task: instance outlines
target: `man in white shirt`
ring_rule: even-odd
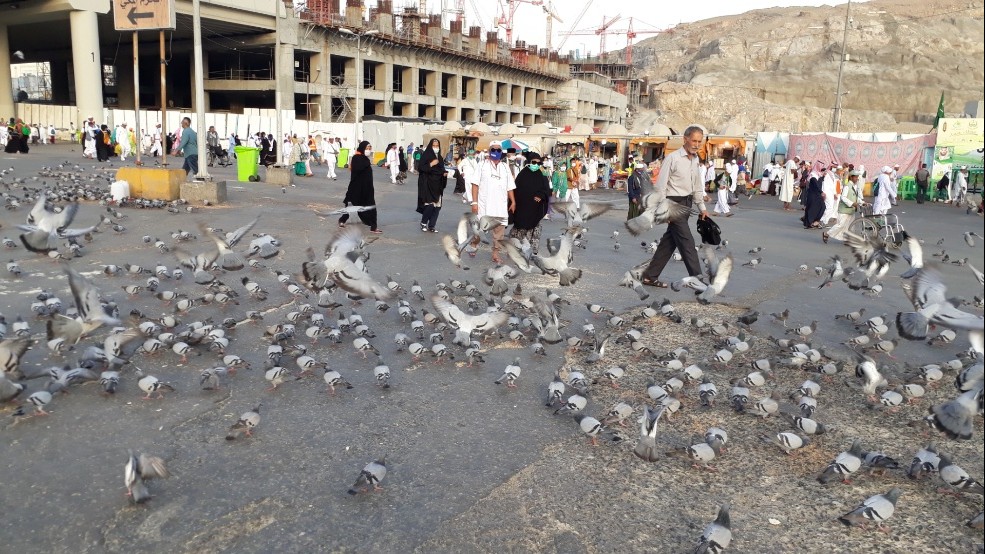
[[[893,188],[898,191],[898,187],[899,175],[900,168],[899,164],[895,164],[891,173],[890,174],[890,179],[892,183]],[[896,206],[898,198],[894,196],[891,200],[893,206]]]
[[[470,149],[465,158],[460,161],[458,165],[458,170],[466,184],[465,191],[462,196],[465,203],[471,203],[473,199],[471,189],[471,184],[477,182],[478,178],[475,173],[478,171],[478,162],[476,159],[476,153]]]
[[[118,130],[116,140],[121,150],[120,157],[121,161],[125,161],[127,156],[131,155],[131,148],[129,136],[129,130],[124,122]]]
[[[728,172],[730,179],[730,184],[729,191],[734,193],[738,183],[739,165],[734,159],[729,162],[726,166],[726,171]]]
[[[508,215],[515,210],[514,189],[516,188],[514,179],[504,155],[500,141],[492,141],[489,147],[489,159],[479,165],[471,183],[471,211],[481,217],[488,216],[498,218],[502,224],[493,229],[492,260],[496,263],[502,263],[502,259],[499,255],[502,241],[508,221]]]
[[[326,162],[328,167],[327,177],[337,181],[336,169],[339,151],[339,147],[334,138],[329,136],[324,147],[323,158]]]
[[[958,172],[955,176],[954,180],[951,186],[951,193],[952,201],[955,206],[960,206],[964,200],[968,190],[968,175],[969,171],[967,166],[961,166]]]
[[[704,174],[697,153],[704,141],[704,132],[700,127],[690,126],[684,132],[684,147],[666,156],[653,189],[657,192],[664,192],[668,199],[688,208],[697,207],[701,218],[708,217],[705,201],[704,187],[701,181]],[[688,216],[668,222],[667,227],[648,266],[644,271],[641,280],[644,285],[667,288],[667,284],[658,279],[675,250],[679,251],[689,276],[699,276],[703,272],[698,258],[693,236],[687,222]]]
[[[155,127],[155,128],[152,134],[152,143],[149,155],[156,157],[161,155],[163,153],[162,130],[162,126],[159,122]]]
[[[790,210],[790,204],[793,200],[794,194],[793,190],[795,186],[796,178],[796,174],[800,161],[799,156],[795,156],[791,159],[787,159],[784,165],[782,179],[779,192],[779,199],[783,204],[784,210]]]
[[[390,172],[391,184],[397,184],[397,178],[399,174],[399,165],[398,148],[396,143],[393,143],[387,151],[385,155],[385,163]]]
[[[837,176],[835,172],[836,167],[833,163],[824,173],[822,183],[822,192],[824,196],[825,210],[821,219],[821,225],[826,226],[830,220],[837,217],[837,203],[838,199],[837,190]]]

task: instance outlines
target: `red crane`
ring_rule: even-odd
[[[570,32],[565,35],[600,35],[600,44],[599,57],[601,60],[605,52],[605,39],[606,35],[625,35],[627,39],[626,54],[626,65],[632,65],[632,48],[634,40],[638,35],[645,34],[655,34],[663,32],[669,32],[671,29],[638,31],[634,30],[633,23],[633,18],[629,18],[627,28],[623,29],[612,29],[611,26],[621,17],[617,15],[611,19],[607,20],[603,17],[603,24],[597,28]]]

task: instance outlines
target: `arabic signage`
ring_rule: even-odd
[[[942,118],[939,123],[932,175],[934,179],[938,179],[945,173],[949,174],[963,166],[982,168],[983,162],[983,146],[985,146],[985,119],[963,118]]]
[[[119,31],[131,31],[175,29],[175,9],[174,0],[113,0],[113,10],[115,29]]]

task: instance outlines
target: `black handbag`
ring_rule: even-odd
[[[698,232],[702,239],[702,243],[716,246],[721,244],[721,230],[718,224],[710,217],[706,217],[704,218],[699,218],[696,224]]]

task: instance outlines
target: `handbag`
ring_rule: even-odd
[[[730,205],[736,205],[739,203],[737,195],[732,191],[729,191],[728,194],[727,203]]]
[[[702,239],[702,243],[716,246],[721,244],[721,230],[718,224],[710,217],[706,217],[704,218],[699,218],[696,223],[697,231]]]

